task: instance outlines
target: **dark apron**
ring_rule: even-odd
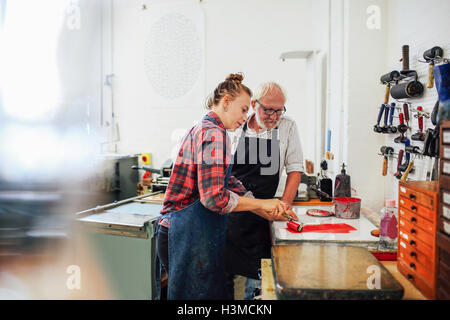
[[[196,202],[181,210],[168,213],[164,216],[169,218],[170,224],[168,237],[169,253],[168,291],[167,296],[168,300],[226,299],[226,282],[224,260],[224,253],[226,237],[226,230],[227,216],[212,211],[204,207],[198,198]],[[159,299],[160,297],[160,282],[161,266],[157,257],[156,264],[156,280]],[[223,185],[227,186],[232,167],[231,163]],[[206,116],[204,118],[216,123],[214,118]]]
[[[267,220],[251,212],[232,212],[228,214],[227,229],[227,238],[225,254],[227,273],[233,275],[240,275],[259,280],[258,271],[261,266],[261,258],[271,258],[271,248],[270,225]],[[277,136],[278,130],[273,130],[273,139],[265,139],[245,137],[247,122],[243,128],[243,133],[240,138],[234,158],[233,169],[231,174],[242,182],[246,189],[252,192],[256,199],[269,199],[274,197],[279,181],[280,155],[280,148]]]

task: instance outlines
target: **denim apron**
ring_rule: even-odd
[[[165,214],[164,216],[169,218],[170,224],[168,238],[169,256],[168,289],[167,296],[168,300],[205,300],[226,299],[226,282],[224,260],[224,255],[226,236],[226,225],[227,219],[226,215],[214,212],[204,207],[199,199],[183,209]],[[157,256],[156,265],[156,279],[158,298],[160,298],[160,282],[161,266]],[[230,164],[223,185],[228,186],[228,181],[232,168],[232,164]],[[214,118],[206,116],[202,120],[209,120],[217,124]],[[157,234],[160,225],[156,225],[155,232]]]

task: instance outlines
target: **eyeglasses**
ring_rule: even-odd
[[[286,112],[286,108],[287,107],[283,106],[283,109],[277,110],[271,108],[267,108],[262,105],[258,100],[255,101],[261,106],[263,110],[266,115],[271,115],[275,113],[276,113],[277,116],[279,116],[285,113]]]

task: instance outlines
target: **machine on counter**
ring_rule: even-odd
[[[146,172],[141,182],[137,186],[138,194],[143,194],[150,193],[158,191],[163,191],[163,193],[167,189],[171,173],[172,173],[173,164],[172,160],[168,159],[163,164],[160,169],[156,169],[142,166],[140,167],[135,165],[130,168],[136,170],[143,170]],[[155,174],[160,175],[154,179],[151,174]]]
[[[310,199],[319,199],[326,202],[332,201],[333,193],[337,197],[351,197],[351,181],[350,176],[346,174],[345,163],[342,164],[341,173],[336,176],[333,191],[333,186],[332,179],[327,176],[328,165],[326,160],[321,161],[321,172],[316,176],[309,175],[302,173],[299,187],[294,201],[310,201]]]

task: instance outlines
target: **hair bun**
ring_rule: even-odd
[[[232,74],[228,75],[228,78],[227,76],[226,81],[234,81],[240,83],[242,82],[243,78],[244,78],[242,73],[238,73],[236,74]]]

